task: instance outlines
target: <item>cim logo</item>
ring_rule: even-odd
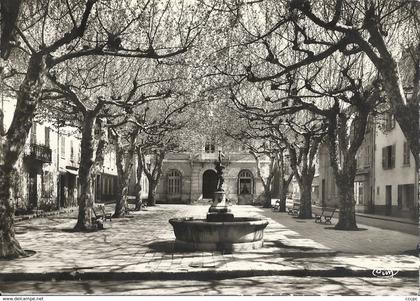
[[[376,269],[372,271],[372,275],[376,277],[387,278],[392,278],[399,273],[398,272],[398,271],[390,269]]]

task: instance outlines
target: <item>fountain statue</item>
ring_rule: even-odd
[[[263,246],[263,233],[268,221],[262,219],[237,217],[235,218],[226,202],[226,196],[223,187],[224,182],[223,171],[225,167],[222,163],[222,154],[219,150],[218,160],[214,163],[217,174],[217,187],[213,197],[213,201],[208,211],[206,219],[178,218],[170,219],[169,222],[173,226],[176,239],[176,246],[190,250],[219,251],[227,252],[248,250],[258,248]]]
[[[222,154],[220,150],[219,152],[218,161],[215,162],[215,166],[217,177],[217,188],[213,196],[213,202],[209,209],[207,216],[207,221],[214,222],[232,222],[234,219],[234,217],[226,203],[226,197],[223,188],[224,179],[223,175],[223,171],[226,167],[222,165],[222,159],[221,161]]]

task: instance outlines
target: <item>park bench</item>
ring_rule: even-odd
[[[147,206],[146,202],[145,202],[142,200],[141,199],[140,209],[136,203],[136,197],[134,196],[129,195],[127,198],[127,201],[126,214],[129,214],[131,210],[132,211],[139,211],[145,209]],[[130,208],[130,204],[135,204],[134,209]]]
[[[44,211],[45,210],[39,209],[36,207],[33,209],[33,213],[34,212],[36,217],[45,217],[46,215]]]
[[[92,207],[92,211],[93,215],[91,218],[91,220],[92,224],[96,226],[99,229],[103,229],[103,224],[104,218],[102,214],[97,214],[94,207]]]
[[[274,204],[272,206],[272,210],[275,211],[280,211],[280,199],[272,199],[272,203],[274,200]]]
[[[111,222],[112,220],[112,213],[110,212],[106,212],[105,209],[105,205],[103,204],[97,204],[97,206],[101,213],[101,215],[105,222],[108,218]]]
[[[332,224],[331,223],[331,220],[336,210],[336,208],[324,207],[319,215],[319,212],[315,213],[315,222]]]
[[[289,203],[290,204],[286,203],[286,206],[288,214],[293,215],[298,215],[300,210],[300,202],[292,201],[294,203],[289,202]]]
[[[315,222],[318,222],[320,217],[321,215],[322,217],[323,208],[318,206],[312,206],[312,213],[315,219]]]

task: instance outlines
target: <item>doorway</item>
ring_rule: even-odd
[[[65,176],[62,174],[61,173],[59,177],[60,189],[60,198],[59,203],[61,208],[65,207],[66,203],[66,193]]]
[[[202,184],[202,190],[203,198],[206,199],[212,199],[215,191],[216,191],[217,187],[217,175],[215,171],[211,170],[207,170],[203,173]]]
[[[38,200],[37,189],[37,176],[36,172],[31,171],[29,174],[28,184],[29,204],[30,208],[34,208],[37,207]]]
[[[385,211],[386,215],[391,215],[392,209],[392,186],[390,185],[386,185],[386,209]]]

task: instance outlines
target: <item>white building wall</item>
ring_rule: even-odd
[[[384,133],[379,127],[376,131],[375,144],[375,185],[374,200],[375,206],[385,206],[386,202],[386,186],[391,184],[392,190],[392,206],[397,206],[398,194],[398,185],[413,184],[415,183],[415,178],[414,157],[410,151],[410,165],[403,165],[403,151],[404,143],[406,140],[397,122],[396,121],[394,129]],[[382,148],[394,144],[396,145],[395,156],[395,167],[391,169],[384,169],[382,165]]]
[[[73,206],[78,195],[77,178],[81,150],[80,143],[81,134],[77,128],[68,126],[58,128],[51,122],[40,121],[36,117],[34,120],[35,127],[32,127],[27,138],[26,145],[17,163],[16,169],[18,172],[18,184],[15,192],[18,205],[28,206],[29,202],[29,169],[33,167],[32,163],[24,163],[25,154],[29,154],[31,142],[31,133],[35,128],[36,134],[35,141],[32,142],[38,145],[45,145],[51,149],[51,163],[43,163],[36,167],[37,171],[36,176],[37,187],[38,205],[45,204],[57,205],[57,197],[60,192],[58,188],[60,175],[66,186],[69,182],[68,177],[70,170],[72,173],[74,185],[73,192],[74,199],[72,204]],[[15,108],[16,100],[12,98],[3,98],[0,105],[4,113],[3,125],[5,130],[7,131],[12,121]],[[115,160],[115,155],[111,150],[105,156],[104,167],[102,172],[113,176],[117,175]],[[0,143],[0,164],[3,162],[3,156],[2,143]],[[49,143],[46,139],[46,128],[49,128]],[[64,193],[66,197],[71,193],[66,189]],[[73,156],[71,156],[71,150],[73,147]],[[64,149],[61,147],[64,140]]]

